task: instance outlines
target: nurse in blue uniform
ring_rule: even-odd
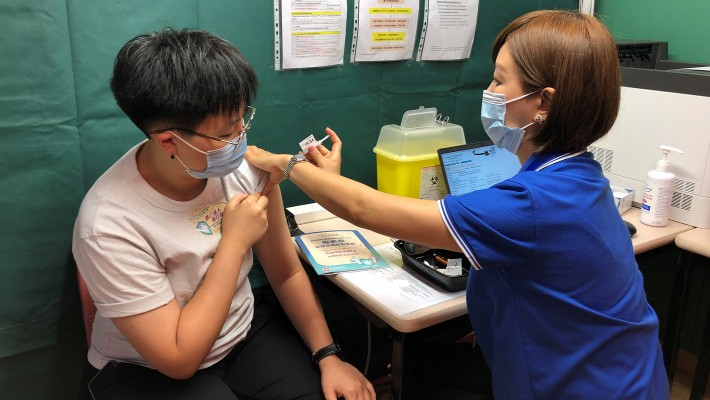
[[[669,399],[669,389],[658,339],[659,322],[646,297],[628,231],[616,209],[609,184],[587,147],[609,131],[618,113],[620,96],[620,72],[615,43],[606,28],[594,17],[567,11],[534,11],[518,18],[500,31],[493,46],[494,73],[492,82],[482,95],[481,119],[488,136],[500,147],[517,154],[523,166],[518,174],[492,187],[458,197],[449,196],[439,201],[418,200],[382,193],[339,175],[341,140],[328,129],[333,145],[330,151],[321,146],[309,150],[307,163],[299,156],[277,155],[252,147],[246,159],[269,172],[273,185],[287,177],[324,208],[357,225],[394,237],[434,247],[464,252],[473,266],[467,286],[467,305],[472,326],[492,374],[495,399]]]

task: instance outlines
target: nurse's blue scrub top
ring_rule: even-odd
[[[446,225],[472,264],[467,287],[467,305],[473,329],[492,372],[495,399],[669,399],[669,390],[658,339],[658,318],[646,299],[642,277],[634,257],[630,236],[615,206],[609,184],[591,153],[581,152],[576,154],[534,154],[515,176],[492,187],[457,197],[449,196],[439,202],[439,208]]]

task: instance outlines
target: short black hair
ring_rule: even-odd
[[[240,51],[231,43],[205,31],[185,29],[177,31],[170,27],[161,31],[137,36],[126,43],[116,56],[110,88],[118,105],[137,127],[147,135],[158,121],[192,130],[211,114],[238,114],[255,99],[258,84],[255,73]]]

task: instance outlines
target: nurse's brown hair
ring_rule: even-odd
[[[501,31],[495,40],[492,53],[494,64],[501,46],[507,43],[525,86],[526,93],[549,87],[556,89],[547,116],[540,132],[531,140],[543,151],[564,152],[581,151],[608,132],[617,117],[620,99],[620,69],[615,42],[605,26],[596,18],[575,12],[558,10],[539,10],[520,16]]]

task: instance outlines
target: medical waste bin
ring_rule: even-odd
[[[378,191],[415,198],[436,199],[443,197],[445,188],[438,160],[437,149],[465,144],[463,127],[441,119],[436,108],[419,108],[405,112],[400,125],[390,124],[382,127],[377,143],[373,150],[376,154],[377,174],[377,185]]]

